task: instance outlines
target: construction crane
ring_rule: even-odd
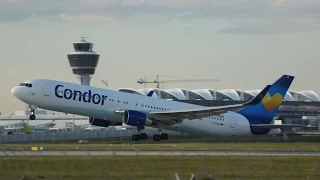
[[[159,76],[169,77],[170,76],[158,75],[157,74],[157,79],[153,81],[147,81],[144,79],[142,79],[142,78],[137,81],[137,83],[142,84],[155,83],[157,84],[157,88],[160,89],[160,83],[177,83],[194,82],[216,82],[220,80],[218,79],[186,79],[180,78],[177,80],[159,80]],[[173,78],[178,78],[176,77],[170,77]]]

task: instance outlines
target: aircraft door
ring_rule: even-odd
[[[236,118],[234,117],[230,117],[230,126],[231,128],[235,128],[236,126]]]
[[[47,85],[46,83],[44,91],[44,96],[50,96],[51,92],[51,87],[48,83]]]

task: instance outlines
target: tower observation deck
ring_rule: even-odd
[[[94,44],[90,42],[86,40],[85,41],[85,37],[81,37],[81,39],[73,44],[75,52],[71,52],[67,55],[68,57],[69,63],[71,67],[73,72],[77,77],[82,85],[86,85],[89,86],[90,84],[91,76],[96,73],[95,72],[95,68],[97,67],[99,59],[99,54],[98,54],[92,50]]]

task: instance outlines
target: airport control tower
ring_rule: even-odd
[[[92,51],[93,45],[93,43],[89,43],[91,42],[85,40],[86,37],[81,37],[81,39],[73,44],[75,51],[68,54],[68,59],[73,72],[77,77],[82,85],[86,85],[89,86],[90,84],[91,77],[95,72],[95,68],[97,67],[99,59],[99,54],[95,53],[97,52]]]

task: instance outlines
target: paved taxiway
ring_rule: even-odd
[[[170,155],[179,156],[183,155],[184,156],[197,156],[201,155],[216,156],[270,156],[320,156],[320,151],[11,151],[5,150],[7,151],[0,151],[0,156],[88,156],[86,155],[93,156],[110,156],[114,155],[125,156],[132,156],[136,155],[153,156]]]

